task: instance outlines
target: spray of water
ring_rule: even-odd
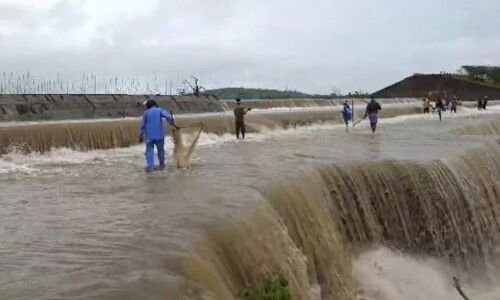
[[[353,272],[358,290],[357,294],[358,299],[369,300],[396,300],[401,299],[412,300],[429,299],[452,300],[462,299],[453,282],[453,277],[459,276],[465,284],[460,286],[465,296],[475,300],[487,300],[499,299],[500,293],[498,271],[490,281],[482,275],[472,279],[467,274],[445,262],[433,257],[410,255],[381,247],[361,253],[355,260],[353,266]]]

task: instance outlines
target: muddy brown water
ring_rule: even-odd
[[[228,138],[206,135],[193,155],[193,168],[188,171],[173,169],[148,175],[143,172],[143,150],[141,146],[86,152],[59,149],[53,153],[26,155],[10,153],[0,158],[1,209],[0,246],[0,299],[235,299],[239,289],[249,284],[259,284],[274,273],[286,274],[296,299],[354,299],[356,292],[350,250],[357,245],[386,243],[404,251],[425,253],[432,257],[445,258],[458,268],[474,264],[494,252],[498,230],[500,152],[491,129],[498,120],[496,113],[464,112],[460,117],[448,117],[441,123],[431,116],[403,116],[383,120],[376,135],[372,137],[366,123],[346,134],[342,125],[324,124],[256,133],[246,141],[235,142]],[[459,128],[471,128],[471,135],[484,128],[488,132],[481,137],[454,132]]]

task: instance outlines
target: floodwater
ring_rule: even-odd
[[[141,146],[118,149],[83,152],[61,149],[43,155],[10,153],[0,157],[0,220],[0,299],[233,299],[240,282],[252,281],[252,273],[245,264],[246,258],[240,252],[242,264],[236,272],[228,272],[228,261],[219,264],[199,248],[200,243],[204,245],[227,243],[237,244],[254,239],[251,229],[236,235],[216,235],[217,241],[212,240],[214,228],[226,227],[244,217],[260,223],[248,215],[265,201],[270,189],[283,185],[284,181],[299,180],[314,185],[311,178],[303,179],[309,170],[323,166],[336,166],[347,169],[352,165],[358,167],[410,162],[414,164],[439,161],[452,166],[455,158],[483,147],[484,140],[491,138],[452,134],[453,129],[498,121],[498,114],[493,110],[485,114],[466,109],[459,116],[447,117],[440,123],[435,116],[403,116],[382,120],[376,135],[372,136],[367,125],[363,123],[346,133],[343,127],[333,123],[256,133],[244,141],[235,141],[232,137],[203,134],[193,156],[192,170],[178,170],[172,167],[165,171],[147,174],[143,171],[143,150]],[[297,299],[328,299],[333,294],[339,299],[349,299],[361,285],[367,299],[460,299],[442,273],[446,268],[437,266],[443,262],[425,264],[396,252],[383,248],[366,252],[354,261],[353,271],[358,287],[351,290],[347,282],[343,293],[329,292],[324,282],[335,284],[325,273],[312,280],[310,266],[305,279],[297,275],[296,286],[303,281],[310,285],[312,292],[297,293]],[[437,289],[430,294],[415,295],[416,289],[430,283],[425,277],[426,272],[439,279]],[[412,286],[406,290],[394,282],[399,275],[410,277],[403,283]],[[285,273],[280,264],[265,263],[267,258],[262,257],[261,264]],[[490,288],[480,299],[500,299]],[[293,241],[293,230],[284,216],[280,228],[286,226]],[[200,261],[204,267],[187,267],[185,262]],[[378,261],[382,269],[372,269],[372,260]],[[295,263],[291,265],[297,269],[305,263]],[[341,267],[350,270],[350,262]],[[303,256],[309,257],[302,244]],[[284,250],[273,248],[276,253]],[[418,266],[418,273],[411,275]],[[264,231],[273,229],[263,226]]]

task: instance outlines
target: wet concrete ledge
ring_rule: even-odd
[[[143,111],[142,103],[148,99],[154,99],[163,107],[179,114],[213,112],[219,112],[232,109],[235,101],[221,100],[213,96],[182,96],[160,95],[135,95],[113,94],[105,95],[83,94],[75,94],[71,95],[63,94],[2,94],[0,98],[0,121],[52,120],[63,119],[98,118],[130,116],[140,116]],[[256,108],[295,107],[322,106],[338,105],[341,100],[321,99],[282,99],[278,100],[245,100],[246,104]]]

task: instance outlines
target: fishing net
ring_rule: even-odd
[[[173,156],[178,168],[182,168],[186,169],[191,167],[191,156],[196,146],[202,131],[202,123],[198,124],[194,124],[188,127],[178,128],[173,128],[172,131],[173,142],[174,144]]]

